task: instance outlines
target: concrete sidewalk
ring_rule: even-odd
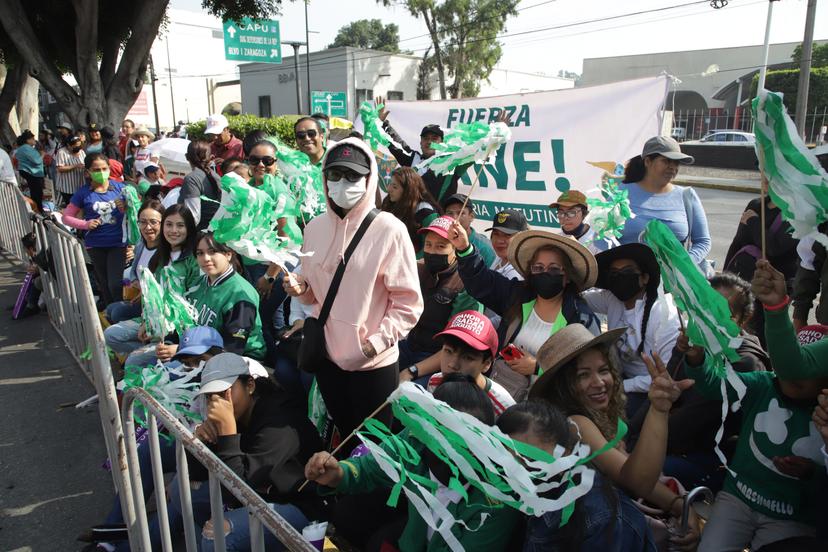
[[[100,467],[107,457],[100,422],[96,407],[78,410],[73,406],[94,394],[94,389],[75,362],[50,324],[46,313],[14,321],[5,306],[14,305],[24,273],[21,266],[10,263],[7,257],[0,256],[0,550],[44,552],[81,550],[85,545],[74,538],[93,525],[102,523],[112,503],[114,495],[111,474]]]

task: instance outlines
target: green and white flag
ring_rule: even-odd
[[[816,157],[803,143],[793,122],[788,115],[782,100],[782,94],[761,89],[752,104],[755,127],[757,157],[763,164],[762,169],[769,182],[768,193],[775,204],[780,208],[783,218],[791,224],[794,237],[798,239],[811,238],[828,247],[828,237],[818,231],[818,226],[828,219],[828,174],[821,166]]]
[[[385,106],[381,105],[375,106],[373,102],[369,101],[364,101],[360,107],[360,117],[363,124],[363,139],[370,146],[372,150],[377,150],[379,145],[387,146],[391,141],[390,136],[382,127],[381,121],[379,119],[379,111]]]
[[[292,193],[298,207],[299,216],[304,224],[327,210],[327,203],[324,191],[321,168],[313,164],[305,153],[287,146],[276,137],[267,138],[276,148],[277,165],[281,176]]]
[[[630,208],[629,193],[626,189],[622,190],[619,186],[623,178],[623,166],[617,165],[613,174],[605,172],[597,189],[601,198],[587,198],[589,211],[585,222],[589,224],[594,231],[593,241],[598,240],[605,240],[611,246],[617,246],[627,220],[635,217]]]
[[[141,239],[140,230],[138,224],[138,218],[141,202],[136,189],[128,183],[124,188],[123,195],[125,206],[125,211],[123,221],[123,230],[129,244],[134,246]]]
[[[448,487],[467,501],[468,493],[464,485],[471,485],[506,507],[512,507],[528,515],[539,516],[547,512],[562,511],[562,523],[566,523],[574,508],[575,501],[591,489],[595,473],[586,464],[596,456],[615,446],[626,432],[626,426],[620,421],[616,437],[602,449],[592,453],[588,445],[578,442],[569,454],[560,446],[551,454],[521,442],[514,441],[495,427],[486,425],[473,416],[457,411],[435,398],[421,387],[405,381],[388,398],[395,416],[407,430],[410,437],[422,443],[451,470],[451,479]],[[359,436],[387,477],[395,483],[388,504],[395,505],[400,493],[404,492],[428,526],[441,535],[452,550],[463,550],[451,532],[451,527],[458,522],[435,497],[436,483],[409,470],[424,461],[407,441],[391,433],[380,421],[369,419]],[[482,516],[475,527],[465,527],[473,532],[486,521]]]
[[[510,140],[512,134],[510,129],[505,123],[497,122],[490,124],[479,122],[472,123],[460,123],[450,130],[446,131],[442,143],[434,143],[435,154],[419,163],[416,168],[420,170],[431,169],[436,175],[446,175],[453,174],[458,167],[472,163],[486,163],[491,155],[497,151],[499,147]]]
[[[187,369],[183,367],[171,367],[159,361],[155,364],[146,366],[130,365],[125,366],[125,372],[123,380],[118,385],[119,389],[125,392],[132,388],[142,388],[155,399],[168,411],[176,417],[185,426],[192,427],[194,423],[200,422],[203,418],[197,406],[197,394],[200,388],[200,375],[203,368]],[[147,411],[143,404],[136,400],[134,404],[138,424],[147,428],[146,422],[148,418]],[[165,433],[161,433],[165,438],[170,439]]]
[[[186,329],[196,325],[197,313],[194,307],[181,295],[174,290],[171,282],[165,279],[165,285],[160,284],[148,268],[143,266],[139,269],[139,280],[141,289],[142,315],[147,333],[152,336],[162,339],[168,334],[176,332],[181,333]]]

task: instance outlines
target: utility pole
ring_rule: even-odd
[[[769,54],[769,44],[773,10],[773,3],[780,0],[769,0],[768,5],[767,17],[764,42],[763,55],[763,62],[761,66],[757,90],[757,94],[763,89],[765,88],[765,84],[767,69]]]
[[[170,96],[172,113],[173,123],[172,127],[174,128],[177,124],[177,120],[175,114],[175,110],[173,88],[173,84],[172,71],[170,59],[169,40],[169,34],[168,34],[165,41],[168,65],[168,72],[170,91]],[[158,130],[160,131],[160,127]]]
[[[817,0],[808,0],[804,36],[801,50],[800,69],[796,105],[795,122],[798,134],[804,139],[804,133],[809,91],[809,87],[815,18],[817,4]]]
[[[149,58],[150,73],[151,87],[153,99],[154,118],[155,122],[156,133],[157,135],[160,131],[156,91],[156,86],[155,84],[157,80],[152,55],[150,55]]]
[[[283,43],[292,46],[294,54],[294,62],[295,80],[296,92],[297,110],[297,114],[302,114],[301,89],[301,82],[299,71],[298,57],[299,53],[299,47],[307,44],[303,42],[294,41],[292,42],[285,42]]]
[[[312,108],[311,91],[310,68],[310,60],[309,37],[308,14],[308,4],[309,0],[304,0],[305,20],[306,48],[307,55],[306,62],[307,77],[308,115],[309,115]]]

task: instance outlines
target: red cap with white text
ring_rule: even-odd
[[[489,319],[483,314],[477,311],[467,310],[459,313],[454,316],[443,331],[435,335],[435,337],[449,335],[459,339],[472,348],[479,351],[489,350],[493,357],[497,355],[498,345],[498,338],[496,330]]]

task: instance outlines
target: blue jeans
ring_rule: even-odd
[[[285,326],[283,303],[288,298],[278,280],[273,285],[268,298],[260,297],[259,312],[262,324],[263,336],[268,352],[267,359],[273,359],[276,353],[276,340],[275,335],[278,330]],[[268,264],[257,263],[245,267],[247,280],[255,287],[258,280],[267,272]],[[287,265],[287,269],[292,271],[293,266]]]
[[[129,301],[118,301],[108,305],[105,312],[108,320],[113,324],[139,317],[142,311],[141,302],[133,303]]]
[[[422,351],[416,351],[412,350],[406,338],[398,342],[399,356],[399,366],[401,371],[406,369],[411,366],[430,357],[433,353]],[[417,384],[425,388],[428,384],[431,374],[419,377],[413,381]]]
[[[286,389],[294,393],[302,393],[302,395],[307,396],[313,381],[313,374],[304,371],[299,369],[295,362],[277,352],[276,357],[274,373],[274,378]]]
[[[146,501],[154,489],[149,441],[150,440],[146,439],[139,444],[137,449],[139,468],[143,493]],[[176,471],[175,450],[175,441],[161,438],[159,440],[163,473],[167,473]],[[124,523],[122,510],[120,501],[117,497],[112,509],[106,518],[105,524],[119,524]]]
[[[686,489],[690,490],[699,486],[705,486],[715,493],[721,490],[726,470],[720,468],[722,463],[713,450],[690,453],[680,456],[670,455],[666,456],[662,472],[664,475],[673,477],[679,480]]]
[[[230,523],[230,531],[225,537],[226,551],[231,552],[245,552],[251,550],[250,543],[249,516],[246,508],[240,508],[225,513],[225,519]],[[290,504],[271,504],[269,505],[293,527],[300,532],[309,522],[301,510]],[[265,549],[269,552],[285,550],[285,548],[273,534],[265,528],[264,535]],[[201,552],[214,552],[214,540],[202,535]]]
[[[132,319],[126,319],[110,326],[104,330],[104,336],[106,344],[115,352],[121,354],[128,355],[146,345],[138,340],[138,334],[140,323]]]
[[[638,551],[655,552],[656,548],[644,515],[636,506],[630,498],[613,487],[605,488],[609,482],[605,482],[600,474],[596,473],[593,488],[576,502],[576,515],[569,520],[568,524],[579,523],[582,527],[560,527],[560,512],[551,512],[539,517],[528,517],[523,552],[617,552]],[[617,504],[611,504],[608,494]]]

